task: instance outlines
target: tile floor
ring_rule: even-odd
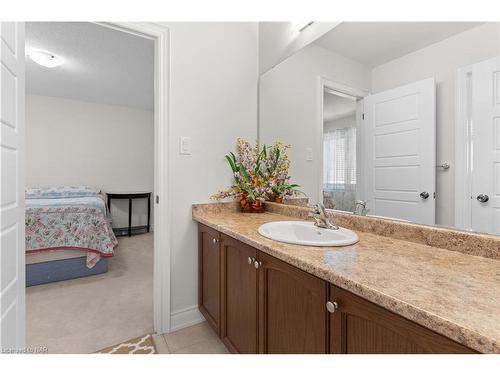
[[[212,329],[206,322],[204,322],[174,332],[169,334],[161,335],[154,335],[153,338],[159,354],[227,354],[228,351]]]

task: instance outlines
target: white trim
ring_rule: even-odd
[[[317,103],[318,103],[316,134],[317,133],[316,139],[318,140],[316,146],[319,151],[319,159],[315,173],[316,179],[316,185],[318,188],[318,201],[322,203],[323,197],[323,134],[324,112],[324,89],[328,88],[338,92],[361,100],[369,94],[369,90],[355,88],[341,83],[330,80],[318,75]]]
[[[164,26],[152,23],[140,22],[108,22],[100,24],[122,31],[151,38],[155,41],[155,62],[154,111],[155,131],[154,200],[154,212],[155,226],[162,229],[153,232],[154,236],[154,270],[153,274],[154,326],[155,333],[160,334],[170,332],[171,326],[170,302],[171,246],[170,225],[171,219],[170,214],[170,167],[168,153],[168,142],[170,137],[169,116],[169,70],[170,66],[169,43],[169,29]],[[156,196],[161,197],[158,205],[156,202]]]
[[[365,110],[364,107],[364,98],[358,100],[356,104],[356,125],[357,129],[356,140],[356,188],[355,192],[356,196],[356,200],[362,200],[366,201],[367,192],[366,191],[366,176],[368,176],[366,169],[366,164],[364,161],[366,156],[365,153],[367,148],[366,143],[366,127],[364,117]]]
[[[203,316],[200,312],[197,305],[189,308],[184,309],[171,313],[171,327],[170,332],[172,332],[204,321],[205,320]]]
[[[143,30],[139,30],[136,26],[141,27],[144,25],[151,25],[149,24],[139,22],[135,23],[129,22],[95,22],[96,24],[125,33],[152,40],[156,40],[156,36],[147,32]]]
[[[455,153],[455,219],[454,226],[461,229],[470,230],[472,225],[471,218],[472,203],[470,198],[471,194],[471,166],[469,165],[470,155],[471,135],[469,131],[468,120],[470,108],[470,87],[468,87],[468,78],[472,73],[472,64],[458,69],[455,74]]]

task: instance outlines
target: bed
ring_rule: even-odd
[[[113,256],[117,241],[112,229],[110,219],[104,198],[97,189],[85,186],[67,187],[62,187],[26,189],[26,218],[26,285],[30,286],[93,275],[108,272],[108,259]]]

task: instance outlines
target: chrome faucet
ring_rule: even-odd
[[[317,203],[312,206],[312,210],[314,210],[308,216],[313,218],[315,222],[315,226],[322,228],[328,229],[337,230],[340,228],[332,222],[327,216],[325,206],[321,203]]]
[[[357,200],[355,203],[355,209],[353,213],[354,214],[358,214],[358,207],[362,207],[360,212],[359,214],[363,216],[364,216],[370,211],[366,207],[367,202],[363,200]]]

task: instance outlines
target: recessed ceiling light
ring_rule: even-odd
[[[54,68],[59,66],[63,64],[63,60],[59,57],[50,52],[37,50],[30,50],[27,52],[27,56],[36,63],[42,66],[49,68]]]

